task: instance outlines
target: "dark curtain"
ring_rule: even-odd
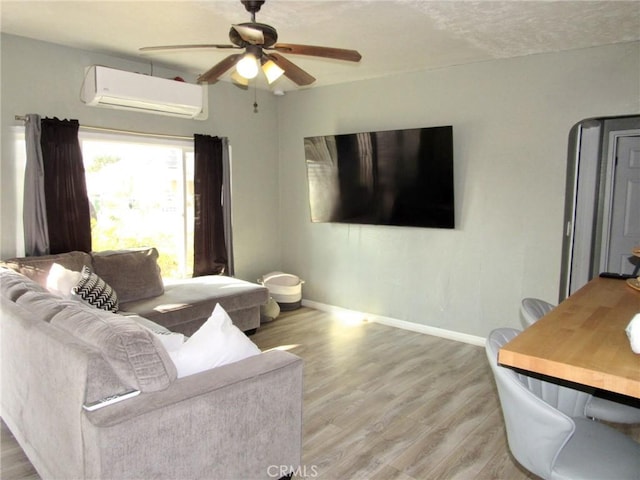
[[[44,173],[44,185],[50,249],[51,254],[62,253],[76,250],[87,252],[91,252],[91,239],[90,210],[86,186],[84,166],[78,136],[79,124],[77,120],[64,120],[46,118],[41,121],[41,142]]]
[[[194,152],[195,156],[194,175],[195,222],[194,233],[194,277],[198,276],[216,274],[224,274],[227,270],[228,258],[225,243],[222,201],[223,173],[223,148],[222,139],[204,135],[194,135]]]

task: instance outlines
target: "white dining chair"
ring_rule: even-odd
[[[524,328],[527,328],[533,324],[543,316],[550,312],[556,306],[539,298],[528,298],[524,298],[521,302],[521,315]]]
[[[616,423],[635,424],[640,423],[640,409],[630,405],[601,397],[607,393],[602,392],[594,388],[585,389],[590,395],[585,407],[585,414],[587,417]],[[545,315],[552,310],[555,306],[543,300],[535,298],[524,298],[521,303],[521,309],[522,317],[525,322],[527,327],[532,325]]]
[[[500,366],[498,362],[498,352],[501,347],[520,333],[517,329],[501,328],[491,332],[486,343],[486,352],[496,383],[506,428],[507,439],[510,451],[518,462],[529,471],[545,479],[630,479],[637,480],[640,469],[640,444],[617,430],[598,422],[586,418],[582,412],[588,399],[582,392],[521,374],[512,369]]]

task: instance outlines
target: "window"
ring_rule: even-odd
[[[92,248],[97,251],[148,246],[155,246],[160,254],[159,262],[163,278],[182,278],[191,276],[193,269],[194,153],[192,140],[100,133],[80,130],[80,140],[85,168],[87,187],[91,210]]]

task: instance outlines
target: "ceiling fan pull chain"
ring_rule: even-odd
[[[253,104],[254,110],[253,110],[255,114],[260,113],[258,112],[257,93],[257,88],[254,84],[254,102]]]

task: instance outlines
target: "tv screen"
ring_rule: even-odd
[[[304,139],[311,215],[312,222],[329,222],[439,228],[454,228],[453,131],[452,126],[433,127],[308,137]]]

